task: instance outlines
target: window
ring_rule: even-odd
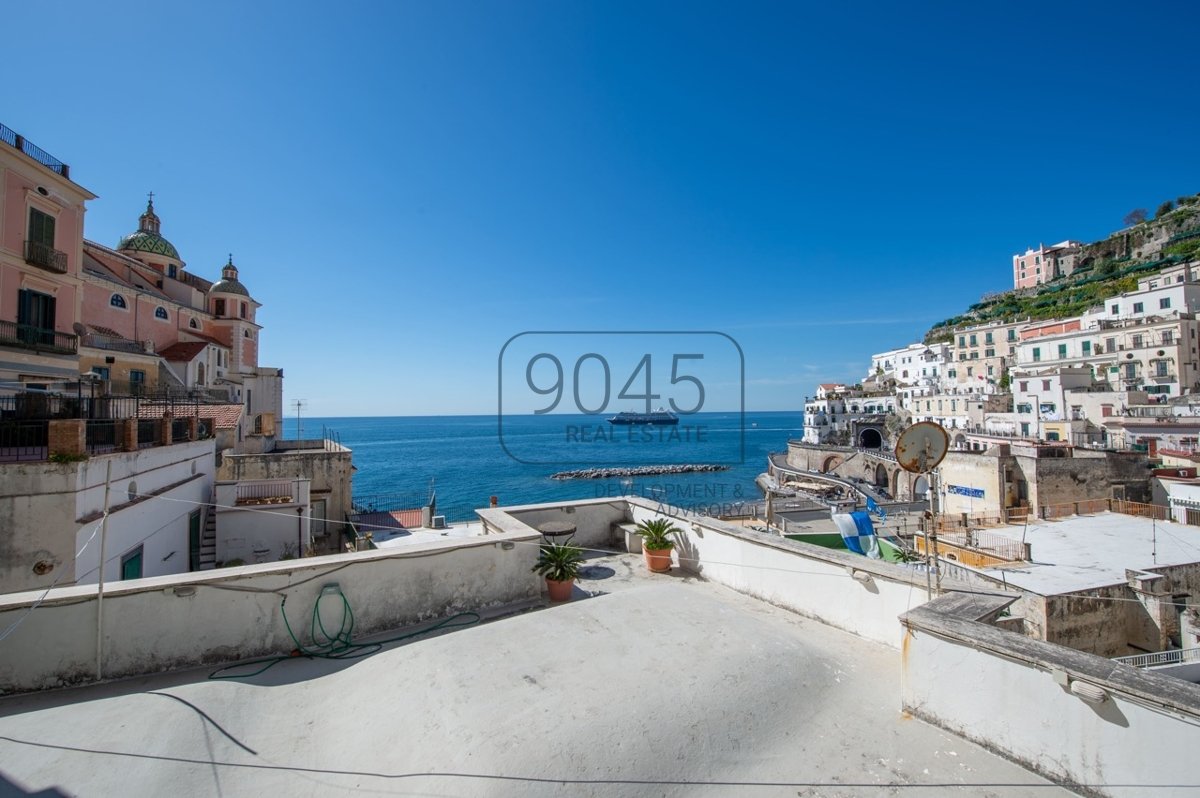
[[[1041,260],[1040,255],[1036,256],[1035,257],[1035,264],[1040,264]]]
[[[1041,354],[1039,346],[1032,349],[1032,361],[1036,362],[1040,361]]]
[[[1168,376],[1168,363],[1164,360],[1155,361],[1155,376],[1160,377],[1164,377]]]
[[[1008,329],[1007,340],[1012,342],[1017,340],[1016,329]]]
[[[985,357],[995,357],[995,351],[993,348],[985,349]]]
[[[1019,391],[1024,392],[1028,391],[1028,381],[1019,381]]]
[[[1125,378],[1132,380],[1137,378],[1137,363],[1129,363],[1125,365]]]
[[[22,342],[52,345],[54,341],[56,299],[52,296],[26,289],[18,291],[18,312],[17,316],[18,336]]]
[[[219,298],[214,300],[213,309],[214,316],[225,316],[225,299]]]
[[[969,338],[971,347],[972,346],[976,346],[977,344],[977,338],[976,334],[971,334]]]
[[[1139,348],[1143,346],[1143,338],[1142,334],[1133,334],[1131,340],[1133,348]]]
[[[55,242],[55,218],[48,214],[36,208],[30,208],[28,236],[28,241],[53,249]]]
[[[1112,315],[1119,315],[1119,304],[1112,304],[1110,307],[1110,311]]]
[[[1046,391],[1050,390],[1050,380],[1042,380],[1042,391]]]
[[[990,366],[987,366],[987,375],[990,377],[994,376],[994,368],[992,365],[988,365]]]
[[[1162,343],[1165,345],[1170,345],[1174,343],[1174,338],[1172,330],[1164,330],[1162,333]]]
[[[142,573],[143,548],[140,544],[138,547],[122,556],[121,561],[121,574],[120,578],[123,580],[142,578]]]
[[[1083,341],[1081,344],[1082,353],[1085,357],[1091,354],[1092,341]]]
[[[110,379],[110,371],[109,367],[93,366],[90,371],[100,379],[106,381]]]
[[[247,318],[247,304],[244,302],[240,302],[240,317],[243,319]]]
[[[972,378],[973,374],[973,367],[968,367],[967,370],[967,376]]]
[[[162,320],[168,320],[169,316],[166,310],[160,306],[155,308],[155,318]]]
[[[1170,297],[1164,297],[1159,300],[1159,309],[1166,309],[1170,308]]]
[[[195,318],[191,318],[189,322],[189,327],[192,329],[200,329],[200,324]]]
[[[951,378],[956,378],[957,373],[955,369],[949,369],[947,372],[947,376]]]
[[[131,370],[129,373],[129,380],[131,384],[144,384],[145,380],[145,371],[141,370]]]
[[[189,571],[197,571],[201,569],[201,514],[200,510],[194,510],[189,515]]]
[[[993,345],[993,333],[989,332],[985,334],[985,345]]]
[[[1028,414],[1032,412],[1032,405],[1029,403],[1018,403],[1016,406],[1017,412],[1020,414]]]
[[[246,338],[250,338],[250,331],[248,330],[244,330],[244,337]],[[907,377],[907,372],[905,372],[903,376]]]
[[[1058,358],[1067,358],[1067,344],[1063,343],[1058,345]]]
[[[1142,313],[1144,310],[1144,303],[1136,302],[1133,306],[1133,313]]]
[[[127,309],[127,303],[124,297],[120,294],[114,293],[110,298],[110,306],[122,309]]]
[[[1154,280],[1150,281],[1148,285],[1149,289],[1156,289],[1158,286],[1158,282]]]

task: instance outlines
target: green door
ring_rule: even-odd
[[[121,580],[137,579],[142,577],[142,563],[143,547],[139,545],[136,549],[123,556],[121,560]]]

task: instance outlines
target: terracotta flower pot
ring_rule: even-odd
[[[657,550],[643,549],[644,557],[648,568],[653,572],[668,572],[671,567],[671,549],[661,549]]]
[[[569,600],[573,591],[574,580],[557,581],[547,578],[546,583],[551,601],[558,602]]]

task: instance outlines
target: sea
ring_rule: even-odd
[[[493,496],[501,506],[628,495],[644,496],[710,514],[726,514],[762,497],[754,479],[767,469],[767,453],[786,451],[787,440],[802,437],[803,412],[704,412],[681,417],[678,426],[626,427],[608,424],[602,415],[546,415],[301,418],[285,418],[285,438],[331,437],[353,450],[353,492],[356,504],[379,509],[421,506],[434,494],[438,513],[452,521],[472,519],[474,509],[488,506]],[[720,472],[592,479],[551,479],[555,473],[573,470],[676,464],[710,464],[728,467]]]

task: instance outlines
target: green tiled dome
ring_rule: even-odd
[[[181,260],[175,247],[160,234],[160,220],[154,212],[151,193],[146,211],[139,217],[139,229],[121,239],[117,247],[118,251],[127,251],[142,252],[159,255],[179,261]]]
[[[180,261],[178,252],[172,244],[160,235],[146,231],[139,230],[122,238],[116,248],[120,251],[137,251],[160,255]]]

